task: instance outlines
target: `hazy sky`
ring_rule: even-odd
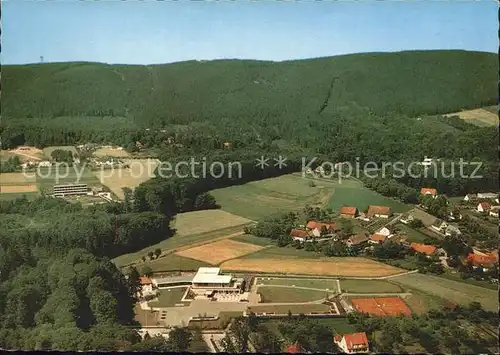
[[[43,55],[46,62],[73,61],[94,61],[112,63],[151,64],[197,59],[236,58],[271,60],[298,59],[359,52],[394,51],[413,49],[461,49],[498,52],[498,5],[494,0],[470,1],[451,0],[445,1],[419,0],[395,1],[368,1],[364,0],[283,2],[238,0],[230,2],[183,0],[177,2],[146,0],[103,0],[99,1],[61,0],[2,0],[2,64],[37,63]]]

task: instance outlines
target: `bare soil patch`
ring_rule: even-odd
[[[466,110],[460,112],[448,114],[445,116],[458,116],[464,120],[469,120],[478,121],[487,125],[492,125],[490,126],[498,125],[498,115],[495,113],[485,109],[481,108],[480,109]]]
[[[32,192],[36,192],[37,190],[37,186],[35,185],[3,185],[5,186],[0,186],[0,193],[17,193]]]
[[[215,242],[176,252],[176,254],[180,256],[202,261],[215,265],[227,260],[232,259],[251,253],[261,250],[263,247],[252,244],[244,243],[235,241],[228,239]]]
[[[268,273],[297,274],[316,275],[346,276],[353,277],[377,277],[393,275],[403,272],[404,270],[368,259],[352,257],[334,258],[316,259],[312,260],[308,259],[276,259],[268,258],[236,259],[227,261],[221,264],[221,268],[229,271],[246,271]]]
[[[7,152],[17,155],[25,161],[31,160],[38,161],[42,160],[44,158],[44,154],[42,150],[35,147],[27,146],[21,146],[14,149],[10,150]]]

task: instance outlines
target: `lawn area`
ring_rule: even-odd
[[[164,289],[160,290],[157,300],[151,301],[147,303],[151,307],[157,307],[161,308],[168,307],[173,307],[177,304],[181,303],[182,298],[188,287],[179,287],[175,288]]]
[[[307,287],[321,289],[327,289],[332,290],[337,292],[338,290],[336,279],[321,279],[299,278],[289,278],[267,277],[259,277],[256,282],[256,285],[275,285],[303,287]]]
[[[258,293],[260,293],[261,297],[262,303],[297,303],[313,301],[321,299],[332,295],[332,292],[324,291],[312,290],[289,287],[260,286],[258,289]]]
[[[407,237],[408,242],[412,242],[423,243],[425,239],[426,239],[430,238],[427,235],[404,224],[398,223],[400,224],[396,224],[396,227],[403,233],[401,234],[405,234],[408,238]]]
[[[241,226],[239,230],[243,231],[243,226],[253,222],[245,218],[220,210],[203,210],[201,211],[196,211],[177,214],[174,221],[173,226],[176,230],[177,234],[185,236],[209,232],[235,226]]]
[[[254,220],[256,220],[274,215],[292,211],[299,211],[307,204],[315,204],[321,202],[322,198],[332,193],[335,186],[335,182],[323,181],[317,181],[315,187],[310,186],[310,180],[302,178],[300,175],[289,174],[274,178],[251,182],[243,185],[235,186],[214,190],[210,192],[225,211]]]
[[[457,273],[453,274],[449,271],[437,276],[441,277],[459,282],[467,283],[468,284],[477,286],[482,287],[493,290],[498,290],[498,285],[486,281],[471,279],[463,279],[461,278],[459,273]]]
[[[381,280],[362,280],[346,279],[344,280],[340,280],[340,285],[343,292],[352,293],[396,293],[403,292],[403,289],[399,285],[391,283],[387,281]]]
[[[363,187],[361,183],[354,185],[352,183],[346,184],[342,184],[335,185],[335,191],[327,206],[337,211],[343,206],[355,206],[361,211],[366,210],[369,205],[378,205],[391,207],[393,212],[406,212],[412,207],[380,194],[367,188]]]
[[[459,304],[466,305],[474,301],[480,302],[486,310],[494,311],[498,311],[498,292],[481,287],[440,277],[417,273],[406,275],[393,277],[391,280],[404,286],[446,299]]]
[[[313,312],[321,313],[322,312],[329,312],[330,309],[329,306],[322,304],[299,304],[295,305],[261,305],[248,307],[248,311],[251,311],[255,313],[271,313],[287,315],[289,311],[294,315],[298,315],[302,313],[307,314]]]
[[[247,243],[256,245],[260,246],[264,246],[273,245],[273,241],[271,239],[267,238],[254,236],[254,235],[245,234],[243,235],[238,236],[231,238],[231,239],[235,241]]]
[[[199,267],[214,266],[209,264],[202,261],[192,259],[179,256],[173,253],[172,253],[158,259],[147,261],[144,263],[142,262],[136,265],[140,269],[142,266],[147,265],[151,268],[154,273],[158,272],[179,271],[196,271]]]
[[[419,291],[415,289],[408,290],[413,294],[409,297],[405,297],[404,300],[405,302],[411,310],[413,312],[417,314],[422,314],[427,312],[432,309],[439,310],[446,304],[446,300],[437,296],[429,294]]]
[[[12,200],[26,196],[27,199],[31,200],[36,199],[39,195],[40,197],[40,193],[37,191],[38,192],[33,192],[13,193],[0,193],[0,200],[5,201]]]
[[[334,333],[339,334],[353,333],[356,332],[356,327],[353,325],[348,323],[347,319],[345,318],[318,318],[314,320],[316,322],[323,325],[330,327]]]
[[[67,184],[82,183],[87,184],[90,186],[101,186],[100,182],[91,170],[84,166],[74,165],[70,167],[62,166],[41,167],[36,173],[36,180],[42,189],[47,189],[50,191],[55,184]]]

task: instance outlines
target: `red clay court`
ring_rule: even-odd
[[[397,297],[385,297],[381,298],[360,298],[350,299],[355,309],[359,312],[367,313],[371,315],[378,316],[395,316],[403,314],[404,315],[411,315],[411,311],[401,298]]]

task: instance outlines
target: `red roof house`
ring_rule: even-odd
[[[480,266],[485,268],[489,268],[493,267],[494,264],[498,263],[498,255],[496,255],[492,253],[486,255],[482,255],[473,253],[469,253],[467,257],[467,261],[471,262],[474,267],[478,267]]]
[[[292,229],[290,232],[290,236],[295,240],[303,240],[307,238],[308,238],[309,235],[307,231],[299,229]]]
[[[392,215],[392,211],[390,207],[384,206],[380,206],[370,205],[367,212],[367,216],[371,218],[374,217],[388,218]]]
[[[370,236],[370,240],[369,242],[373,244],[377,244],[382,243],[387,239],[387,236],[379,234],[374,234]]]
[[[486,212],[490,210],[491,209],[491,205],[487,202],[482,202],[478,204],[477,209],[478,212]]]
[[[301,348],[299,344],[297,342],[296,344],[290,345],[288,345],[285,349],[285,353],[299,353],[301,352]]]
[[[430,195],[434,197],[437,195],[437,190],[433,188],[421,188],[420,193],[422,195]]]
[[[150,285],[152,284],[152,280],[151,279],[147,277],[141,276],[139,279],[140,286],[141,285]]]
[[[423,244],[419,243],[411,243],[410,245],[411,249],[415,250],[417,252],[425,254],[428,256],[429,256],[433,255],[436,251],[436,246]]]
[[[341,217],[348,218],[353,218],[357,216],[358,214],[358,210],[356,207],[352,207],[344,206],[345,207],[341,207],[339,212]]]
[[[321,235],[322,227],[326,228],[327,232],[331,232],[338,231],[339,229],[335,223],[326,223],[314,221],[310,221],[306,224],[306,228],[310,230],[315,237],[319,237]]]
[[[369,353],[369,345],[367,337],[365,332],[361,332],[357,333],[346,334],[342,336],[335,336],[334,341],[339,348],[345,353]]]

